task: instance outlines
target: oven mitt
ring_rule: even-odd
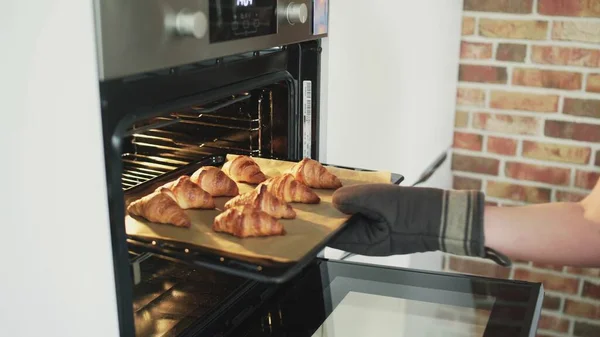
[[[452,254],[488,258],[503,266],[508,266],[512,263],[507,257],[485,246],[484,229],[483,225],[484,221],[485,195],[479,191],[460,191],[413,187],[405,187],[388,184],[365,184],[342,187],[333,194],[333,205],[345,214],[352,214],[346,227],[328,246],[355,254],[373,256],[385,256],[433,251],[442,251]]]

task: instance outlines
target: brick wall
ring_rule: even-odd
[[[490,203],[505,206],[555,201],[579,201],[591,188],[600,175],[600,0],[464,0],[464,8],[459,79],[452,164],[455,189],[484,189]],[[511,270],[473,259],[446,257],[445,270],[496,277],[543,282],[547,291],[538,336],[563,336],[600,337],[600,269],[583,269],[518,262]]]

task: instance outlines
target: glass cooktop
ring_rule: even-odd
[[[543,289],[541,284],[474,277],[462,275],[434,273],[336,261],[319,260],[300,276],[284,286],[230,335],[235,336],[296,336],[319,337],[397,336],[458,337],[527,336],[534,336],[543,297]]]

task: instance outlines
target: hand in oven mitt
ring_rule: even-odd
[[[501,265],[510,265],[510,260],[501,254],[485,247],[484,228],[484,209],[485,195],[479,191],[455,191],[430,188],[406,187],[387,184],[366,184],[342,187],[333,194],[333,203],[341,212],[352,215],[346,227],[328,246],[360,255],[384,256],[433,251],[441,251],[453,254],[489,258]]]

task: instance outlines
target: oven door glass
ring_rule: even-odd
[[[543,290],[540,284],[482,278],[462,275],[442,274],[321,260],[265,304],[236,331],[233,335],[250,336],[314,336],[325,337],[384,336],[473,337],[508,336],[534,336],[543,297]]]

